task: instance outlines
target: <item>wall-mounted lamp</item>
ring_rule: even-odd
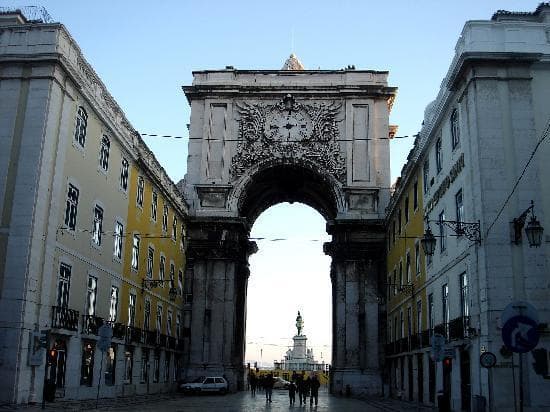
[[[175,301],[177,294],[177,290],[174,286],[173,279],[142,279],[142,294],[144,290],[150,290],[165,284],[165,283],[169,282],[170,286],[169,293],[169,297],[170,301]]]
[[[436,241],[435,237],[432,232],[430,227],[428,226],[426,231],[422,239],[421,240],[421,244],[425,254],[428,256],[433,256],[435,249],[436,245]]]
[[[526,234],[530,247],[540,247],[542,241],[543,227],[542,227],[534,214],[534,202],[531,200],[531,205],[518,217],[513,219],[511,223],[513,227],[513,237],[512,242],[517,245],[521,244],[522,238],[522,229],[524,228],[526,219],[529,212],[531,212],[531,218],[525,229]]]

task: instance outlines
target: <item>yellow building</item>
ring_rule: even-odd
[[[177,380],[181,365],[182,343],[180,339],[182,328],[183,282],[185,259],[185,241],[187,208],[176,187],[140,138],[136,134],[138,158],[133,160],[129,166],[128,177],[129,186],[127,227],[124,231],[124,275],[126,281],[121,292],[121,300],[127,309],[121,318],[131,332],[125,352],[125,381],[135,380],[131,388],[138,393],[165,391]]]
[[[426,399],[423,384],[424,375],[429,372],[430,367],[428,354],[429,346],[429,329],[427,313],[429,308],[426,296],[426,263],[420,240],[424,234],[423,201],[424,185],[423,172],[418,163],[420,137],[417,137],[414,146],[409,155],[409,159],[395,185],[393,194],[387,210],[387,281],[386,294],[387,308],[386,367],[389,373],[390,395],[404,399],[419,400]]]

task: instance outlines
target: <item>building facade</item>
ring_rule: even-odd
[[[171,182],[82,54],[74,40],[62,25],[45,21],[28,21],[20,11],[0,14],[0,126],[3,149],[0,162],[0,169],[5,177],[0,183],[2,217],[0,273],[1,285],[1,377],[0,402],[23,403],[42,400],[43,390],[47,398],[82,399],[96,397],[100,372],[103,368],[101,397],[168,390],[172,387],[182,349],[176,339],[181,318],[184,260],[182,237],[187,208]],[[174,280],[163,289],[144,283],[142,279],[153,279],[147,271],[131,271],[133,234],[142,234],[147,247],[135,256],[145,262],[148,245],[154,246],[156,260],[162,253],[166,260],[166,277]],[[136,186],[140,176],[149,190],[157,191],[160,208],[158,225],[140,218],[140,211],[136,204]],[[143,325],[144,298],[149,300],[158,323],[149,325],[155,336],[153,340],[142,327],[137,333],[131,320]],[[103,353],[99,348],[99,328],[109,324],[113,332],[112,343]],[[151,369],[152,379],[143,379],[143,347],[152,353],[146,366]],[[134,313],[129,309],[132,292],[135,297]],[[168,290],[175,288],[174,300],[170,300]]]
[[[550,50],[547,25],[550,20],[550,5],[543,3],[533,13],[497,12],[490,21],[467,21],[456,46],[456,53],[436,100],[427,107],[419,141],[419,153],[416,163],[424,188],[423,215],[436,240],[434,255],[426,260],[427,327],[430,335],[439,335],[444,342],[439,356],[433,348],[428,373],[417,367],[401,372],[406,399],[430,403],[443,403],[452,410],[478,410],[486,403],[491,410],[514,410],[521,402],[526,410],[546,410],[550,405],[544,390],[547,358],[537,361],[534,351],[520,356],[511,352],[503,341],[503,310],[513,302],[528,302],[536,308],[539,318],[537,350],[545,354],[549,344],[548,320],[550,315],[548,282],[549,264],[548,235],[543,235],[541,247],[530,247],[523,230],[535,215],[548,229],[548,185],[543,177],[548,175],[548,124],[550,113],[545,92],[550,80],[546,59]],[[491,369],[480,365],[480,356],[487,351],[494,354],[497,362]],[[518,391],[522,381],[523,397]]]

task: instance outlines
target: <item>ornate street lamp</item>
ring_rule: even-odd
[[[421,244],[425,254],[428,256],[433,256],[435,250],[436,244],[436,239],[431,230],[429,226],[428,227],[422,239],[421,240]]]
[[[540,247],[542,241],[543,227],[542,227],[534,214],[534,203],[535,202],[531,201],[531,205],[517,218],[513,220],[514,237],[513,242],[518,246],[521,242],[522,237],[521,230],[523,229],[528,213],[531,212],[531,218],[525,230],[528,242],[530,247]]]

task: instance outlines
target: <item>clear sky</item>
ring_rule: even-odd
[[[135,128],[142,133],[187,136],[190,110],[180,86],[192,84],[192,70],[220,69],[230,64],[239,69],[279,69],[293,50],[307,69],[339,69],[352,64],[358,69],[389,70],[389,85],[398,87],[398,94],[389,122],[399,126],[398,135],[412,135],[420,129],[425,106],[435,98],[454,54],[454,47],[466,20],[489,19],[497,9],[534,11],[539,0],[468,0],[454,1],[432,0],[355,1],[321,0],[234,1],[218,0],[192,1],[164,1],[116,0],[72,1],[0,0],[0,6],[43,5],[55,20],[64,24]],[[294,321],[297,310],[302,310],[305,320],[305,331],[318,356],[330,361],[330,283],[328,275],[329,260],[322,253],[322,242],[306,242],[305,238],[327,238],[322,217],[307,207],[282,205],[266,211],[254,225],[253,236],[292,239],[287,241],[259,242],[260,252],[251,259],[247,334],[248,360],[260,360],[260,347],[264,363],[280,359],[295,332]],[[144,138],[174,181],[179,181],[186,172],[187,139]],[[412,145],[412,138],[391,141],[391,167],[392,183],[398,175]]]

